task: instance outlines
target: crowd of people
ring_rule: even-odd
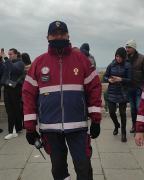
[[[54,180],[70,180],[70,175],[68,171],[67,157],[68,147],[73,160],[75,170],[77,175],[77,180],[93,180],[93,172],[91,164],[92,147],[91,146],[91,138],[94,139],[98,137],[101,131],[100,125],[101,119],[101,109],[102,103],[101,96],[102,88],[99,76],[96,70],[96,63],[94,58],[90,52],[90,47],[88,43],[83,43],[80,48],[72,47],[69,37],[69,33],[66,23],[59,21],[55,21],[49,24],[47,36],[48,44],[48,51],[36,58],[32,65],[28,53],[19,53],[15,48],[9,49],[7,58],[2,48],[0,59],[0,72],[1,86],[4,86],[4,101],[8,118],[8,128],[9,134],[4,138],[7,140],[18,136],[24,126],[26,130],[26,139],[30,145],[35,145],[36,139],[41,139],[45,152],[50,155],[52,166],[52,173]],[[108,83],[107,97],[108,101],[108,110],[114,125],[113,136],[117,135],[121,126],[121,142],[127,142],[126,129],[126,109],[128,101],[131,106],[132,128],[130,133],[136,133],[135,140],[136,144],[140,146],[144,144],[144,92],[142,92],[144,81],[144,56],[138,52],[135,40],[131,40],[126,43],[125,47],[119,47],[116,51],[113,59],[108,66],[104,75],[104,81]],[[117,106],[119,108],[121,123],[118,120],[116,113]],[[88,121],[91,121],[89,129],[88,126]],[[37,129],[38,124],[39,130]]]

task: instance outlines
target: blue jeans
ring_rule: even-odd
[[[136,88],[134,89],[130,89],[128,94],[129,100],[131,111],[132,122],[133,126],[135,126],[137,115],[138,110],[141,96],[142,90],[140,88]]]

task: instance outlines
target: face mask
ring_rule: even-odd
[[[69,46],[70,42],[69,44],[69,40],[64,39],[62,40],[49,40],[48,43],[49,41],[49,46],[53,48],[60,49],[62,49]]]

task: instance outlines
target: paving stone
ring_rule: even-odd
[[[17,180],[20,174],[22,169],[8,169],[4,170],[0,170],[0,180]]]
[[[92,165],[94,175],[95,174],[100,174],[98,175],[103,174],[101,164],[100,159],[96,158],[97,159],[92,159],[91,163]]]
[[[129,132],[131,125],[131,120],[128,115],[127,128],[127,133],[128,143],[123,143],[120,141],[121,137],[120,130],[118,136],[112,136],[113,129],[113,125],[111,120],[108,114],[103,113],[103,118],[101,126],[101,134],[96,140],[92,140],[93,155],[92,156],[92,164],[94,175],[93,174],[94,180],[140,180],[144,179],[144,147],[140,148],[135,145],[133,134],[130,134]],[[41,149],[46,159],[45,161],[37,149],[27,143],[25,136],[25,130],[16,138],[7,141],[3,139],[7,132],[7,122],[3,120],[4,121],[0,121],[0,128],[4,128],[4,132],[0,134],[0,180],[19,180],[36,180],[53,180],[51,173],[51,164],[49,155],[46,154],[43,149]],[[72,180],[76,180],[76,175],[71,157],[68,152],[68,166],[71,177]]]
[[[99,158],[98,148],[97,147],[96,140],[92,140],[91,142],[92,148],[92,158]]]
[[[127,153],[100,153],[101,160],[102,166],[104,169],[108,169],[106,168],[111,169],[135,169],[140,168],[140,167],[135,159],[131,154]]]
[[[8,169],[15,169],[24,168],[26,162],[28,157],[25,155],[21,155],[17,154],[19,155],[0,155],[0,170],[3,169],[3,170]]]
[[[30,157],[28,162],[31,163],[35,163],[33,162],[38,163],[38,162],[42,163],[40,162],[47,163],[51,163],[50,160],[50,158],[48,154],[47,155],[43,148],[41,148],[41,151],[46,159],[47,160],[44,159],[39,151],[40,150],[38,150],[35,148],[33,148],[33,153],[32,151],[31,157]]]
[[[106,130],[102,132],[100,136],[97,140],[97,144],[99,152],[115,152],[113,153],[118,152],[128,152],[130,151],[129,147],[127,143],[122,143],[121,141],[121,137],[120,135],[114,136],[113,136],[111,131],[110,130]]]
[[[95,175],[94,173],[93,180],[105,180],[103,175]]]
[[[27,155],[27,156],[32,152],[33,148],[32,146],[28,145],[28,144],[25,139],[24,139],[21,137],[17,137],[9,140],[3,140],[5,141],[5,145],[4,143],[3,147],[0,148],[0,154],[6,154],[10,155],[12,154]]]
[[[105,169],[104,172],[105,172],[106,180],[143,180],[144,178],[144,174],[141,170],[135,169],[137,170],[125,170],[127,169],[123,170],[121,169],[116,170],[112,169]]]
[[[144,147],[140,147],[137,149],[131,149],[132,152],[135,158],[143,170],[144,172]]]
[[[25,169],[22,174],[21,176],[21,180],[53,180],[51,173],[51,165],[48,163],[28,163],[25,168]]]

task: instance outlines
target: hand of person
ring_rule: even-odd
[[[90,137],[93,139],[97,138],[99,136],[100,132],[100,125],[101,124],[92,122],[90,128]]]
[[[108,80],[110,83],[114,83],[115,82],[113,78],[109,78]]]
[[[144,133],[142,132],[138,132],[137,134],[136,132],[135,138],[135,142],[137,146],[143,146],[144,144]]]
[[[37,138],[39,139],[40,137],[39,133],[36,131],[31,132],[27,131],[26,134],[26,138],[28,142],[30,145],[34,145]]]
[[[122,78],[117,76],[112,76],[112,77],[115,83],[116,82],[121,82],[122,80]]]

